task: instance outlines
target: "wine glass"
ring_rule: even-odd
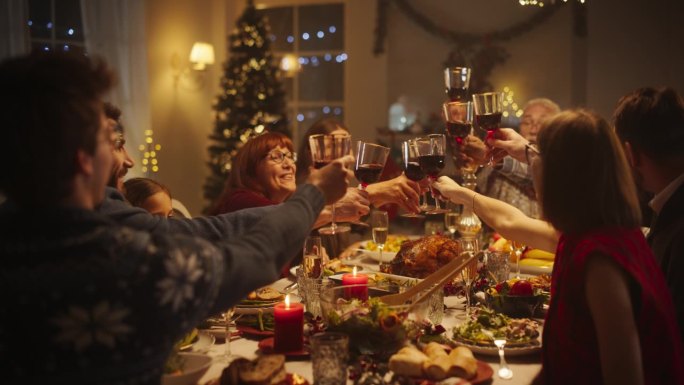
[[[475,259],[463,268],[461,275],[465,287],[466,305],[466,319],[470,318],[471,286],[473,281],[477,275],[478,265],[477,259]],[[461,249],[461,255],[468,258],[474,255],[479,250],[478,241],[474,238],[461,238],[459,242]]]
[[[516,258],[516,278],[520,279],[520,259],[523,252],[525,248],[524,244],[518,241],[511,241],[515,254]]]
[[[439,199],[432,187],[432,183],[436,180],[445,164],[445,145],[446,143],[444,134],[431,134],[424,138],[420,138],[416,139],[419,156],[418,158],[420,167],[427,176],[430,183],[430,190],[435,202],[435,209],[428,212],[429,214],[444,213],[448,211],[440,207]]]
[[[462,101],[467,99],[468,90],[470,81],[471,69],[466,67],[449,67],[444,69],[446,92],[450,101]]]
[[[452,239],[456,239],[456,233],[458,228],[460,213],[454,210],[456,210],[454,203],[449,205],[453,208],[448,212],[446,212],[444,218],[445,222],[445,226],[451,234]]]
[[[360,181],[359,189],[365,190],[368,185],[377,182],[381,174],[387,159],[389,152],[389,148],[375,144],[359,141],[357,143],[357,153],[355,171],[355,177]]]
[[[223,315],[225,324],[225,341],[224,352],[223,357],[219,360],[229,363],[238,356],[233,354],[231,348],[231,336],[237,321],[243,314],[235,314],[235,307],[231,307],[225,311]]]
[[[486,139],[496,138],[501,122],[503,108],[504,92],[487,92],[489,93],[474,94],[473,99],[476,125],[482,130],[486,131],[487,133]],[[490,156],[489,165],[493,166],[493,156]]]
[[[309,142],[314,168],[319,169],[336,159],[340,158],[349,154],[351,149],[351,136],[347,135],[339,135],[317,134],[309,137]],[[347,226],[338,226],[335,221],[335,204],[332,204],[331,211],[331,226],[319,229],[319,234],[334,234],[337,232],[348,231],[351,229]]]
[[[377,245],[379,252],[379,271],[384,272],[388,272],[388,264],[385,264],[383,258],[383,251],[388,235],[388,214],[384,211],[376,210],[371,215],[371,221],[373,242]]]
[[[323,274],[324,265],[323,258],[321,238],[317,236],[311,236],[306,238],[303,250],[303,260],[302,262],[305,276],[309,278],[319,279]]]
[[[418,160],[419,155],[417,150],[417,146],[414,140],[409,140],[402,142],[402,157],[405,176],[410,180],[418,182],[425,178],[425,174],[420,167]],[[401,216],[406,217],[421,218],[425,216],[414,213],[405,213]],[[426,196],[423,200],[423,205],[426,205]]]

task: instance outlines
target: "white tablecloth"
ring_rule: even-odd
[[[527,356],[509,357],[505,358],[513,372],[513,378],[509,380],[503,380],[497,377],[496,373],[499,367],[499,360],[497,356],[475,355],[478,359],[489,363],[494,371],[493,384],[509,385],[530,384],[541,368],[540,357],[539,353]],[[462,300],[455,297],[447,297],[445,301],[448,307],[442,324],[447,330],[450,337],[450,331],[454,326],[463,321],[464,315]],[[219,361],[225,350],[223,342],[213,346],[209,352],[216,360],[198,384],[203,384],[212,379],[219,377],[227,364]],[[233,354],[250,359],[256,358],[258,354],[258,341],[245,338],[240,338],[231,342],[231,349]],[[312,365],[310,361],[288,361],[286,363],[286,370],[291,373],[296,373],[304,377],[313,385]],[[281,288],[292,282],[287,279],[283,279],[272,285],[277,288]],[[348,384],[353,383],[348,380]]]

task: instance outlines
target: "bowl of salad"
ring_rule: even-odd
[[[373,285],[353,285],[349,286],[340,286],[327,289],[322,292],[320,300],[323,317],[327,324],[327,330],[339,332],[349,335],[350,341],[350,352],[354,355],[370,355],[382,360],[386,360],[404,346],[408,338],[409,321],[408,316],[409,305],[395,306],[390,306],[384,303],[377,297],[388,293],[384,288]],[[369,293],[366,298],[349,294],[365,290]]]

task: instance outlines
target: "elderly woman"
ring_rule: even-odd
[[[366,190],[371,203],[377,207],[390,203],[396,204],[410,212],[419,212],[419,198],[421,191],[419,184],[408,179],[403,174],[392,179],[368,185]],[[316,122],[308,129],[303,138],[298,150],[297,165],[297,182],[304,181],[308,175],[313,162],[309,145],[309,137],[318,134],[341,135],[349,135],[349,130],[337,120],[330,118],[326,118]]]
[[[464,188],[444,176],[433,184],[442,194],[457,203],[471,206],[476,214],[505,237],[545,250],[557,250],[552,280],[552,299],[543,330],[543,368],[537,382],[549,384],[603,383],[608,384],[663,384],[684,383],[684,371],[681,341],[675,320],[673,303],[662,275],[639,227],[640,217],[635,189],[625,156],[613,131],[605,120],[590,112],[579,110],[562,112],[544,125],[538,136],[538,149],[510,129],[503,132],[507,140],[490,140],[492,146],[507,149],[510,155],[530,165],[545,221],[530,218],[514,207]]]
[[[272,205],[282,203],[293,194],[296,188],[295,176],[297,172],[296,157],[291,139],[282,134],[273,132],[269,132],[250,139],[238,152],[233,159],[232,168],[226,187],[209,214],[214,215],[231,212],[247,208]],[[369,201],[361,195],[348,192],[346,196],[336,203],[336,218],[341,221],[355,221],[369,212]],[[331,212],[329,207],[321,212],[313,227],[319,227],[331,221]]]

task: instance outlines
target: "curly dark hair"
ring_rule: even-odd
[[[0,63],[0,118],[3,122],[2,127],[4,148],[0,153],[0,160],[7,166],[0,175],[0,188],[8,198],[23,206],[49,206],[61,201],[71,193],[71,181],[78,171],[77,152],[82,150],[89,154],[94,154],[101,122],[102,106],[101,98],[114,84],[114,75],[103,61],[72,53],[50,52],[40,52],[26,56],[11,58]]]

